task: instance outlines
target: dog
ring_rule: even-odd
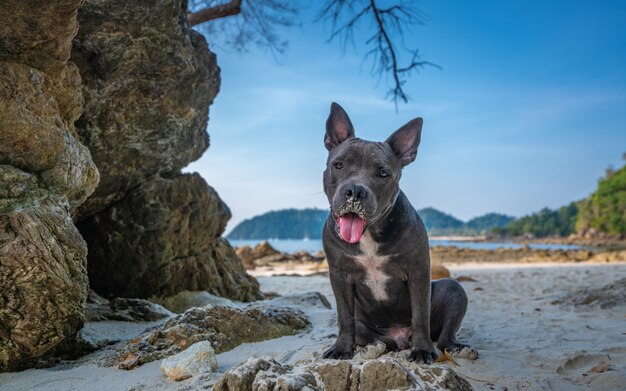
[[[477,356],[471,346],[456,341],[456,334],[466,313],[468,302],[466,293],[456,280],[446,279],[431,281],[428,237],[422,220],[399,187],[402,169],[415,160],[421,136],[422,118],[413,119],[393,133],[385,142],[373,142],[356,138],[353,126],[347,114],[341,106],[333,102],[327,122],[324,143],[329,153],[323,177],[324,191],[330,204],[330,212],[323,229],[323,246],[328,260],[330,281],[336,300],[339,331],[336,341],[322,356],[331,359],[352,359],[355,347],[378,342],[384,343],[389,352],[411,348],[408,358],[414,362],[431,363],[439,357],[431,341],[437,341],[438,349],[455,354],[464,351]]]

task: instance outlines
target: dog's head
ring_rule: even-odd
[[[384,142],[373,142],[356,138],[352,124],[347,114],[340,105],[332,102],[330,114],[326,123],[325,145],[329,152],[326,169],[324,173],[324,189],[329,201],[332,214],[337,222],[337,232],[344,241],[351,243],[358,242],[369,224],[375,223],[392,208],[397,198],[402,168],[410,163],[415,159],[421,135],[422,118],[414,119],[396,131]]]

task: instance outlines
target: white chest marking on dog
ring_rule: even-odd
[[[364,282],[367,287],[371,290],[376,300],[383,301],[389,300],[385,287],[387,281],[390,277],[384,273],[381,269],[387,262],[390,256],[384,256],[378,255],[378,243],[374,241],[369,232],[367,230],[362,237],[359,243],[362,254],[355,257],[356,261],[366,270],[366,278]]]

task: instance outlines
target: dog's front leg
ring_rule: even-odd
[[[331,271],[330,276],[331,284],[336,300],[338,318],[339,334],[335,344],[323,354],[323,358],[340,359],[349,359],[353,357],[355,338],[354,309],[354,286],[344,273]]]
[[[412,328],[411,351],[409,355],[409,359],[417,362],[432,363],[438,356],[435,350],[430,337],[430,318],[431,286],[429,264],[429,260],[427,260],[427,267],[419,268],[421,269],[410,277],[408,282],[412,313],[411,324]]]

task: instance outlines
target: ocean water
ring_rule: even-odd
[[[479,249],[491,250],[501,248],[513,249],[523,247],[523,244],[508,242],[475,242],[433,239],[429,241],[431,246],[454,246],[462,248]],[[321,240],[292,240],[270,239],[268,241],[272,247],[282,252],[295,252],[304,250],[311,253],[315,253],[323,249]],[[551,244],[537,243],[528,245],[530,248],[556,250],[580,249],[581,247],[576,245],[560,244]],[[230,240],[232,245],[238,247],[245,245],[253,247],[263,241],[261,240]]]

